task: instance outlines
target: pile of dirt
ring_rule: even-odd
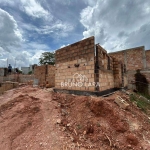
[[[1,143],[0,145],[1,149],[15,149],[14,146],[14,144],[18,136],[19,136],[26,131],[26,130],[40,121],[42,121],[38,119],[41,119],[40,112],[40,103],[39,99],[32,96],[30,96],[27,94],[20,94],[6,103],[0,105],[0,130],[1,138]]]
[[[108,97],[79,96],[67,94],[54,93],[52,89],[41,89],[27,85],[5,92],[0,98],[0,149],[7,150],[56,150],[87,150],[85,149],[100,150],[146,150],[150,149],[150,121],[148,118],[139,108],[129,101],[129,96],[122,92],[118,92]],[[125,110],[119,107],[114,101],[116,96],[120,96],[130,104],[129,108]]]
[[[59,94],[53,93],[53,100],[54,100],[61,104],[59,110],[61,114],[61,118],[60,125],[68,136],[72,139],[73,142],[77,143],[78,146],[87,149],[98,149],[103,150],[101,149],[108,150],[126,150],[133,149],[138,150],[142,149],[143,150],[150,149],[150,122],[147,116],[140,110],[129,101],[129,96],[121,92],[116,92],[115,94],[106,98],[100,97],[67,95],[65,94]],[[128,110],[124,110],[119,107],[114,101],[115,97],[119,95],[130,104]]]

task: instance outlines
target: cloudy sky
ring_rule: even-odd
[[[30,64],[38,63],[38,60],[42,52],[47,51],[53,51],[58,49],[66,45],[71,44],[80,40],[94,35],[96,39],[96,43],[100,43],[108,52],[112,52],[128,48],[140,46],[144,45],[146,49],[150,49],[150,0],[79,0],[0,0],[0,67],[7,67],[7,61],[14,66],[16,62],[16,67],[24,66],[28,66]]]

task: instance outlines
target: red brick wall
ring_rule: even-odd
[[[100,90],[101,91],[103,91],[109,89],[114,88],[114,77],[112,72],[111,71],[101,70],[98,72],[100,73],[99,76]]]
[[[112,57],[117,59],[119,61],[123,62],[125,65],[125,52],[123,51],[120,51],[116,52],[107,54]]]
[[[10,74],[12,75],[8,75],[4,77],[0,77],[0,82],[10,81],[14,82],[27,83],[29,81],[34,80],[34,75],[32,74],[33,75],[29,75],[15,74]]]
[[[148,51],[145,51],[146,55],[146,59],[147,67],[148,68],[150,69],[150,50],[146,50]]]
[[[144,55],[144,47],[142,46],[143,47],[138,47],[125,50],[117,52],[111,53],[109,53],[109,55],[121,61],[126,65],[126,69],[128,70],[132,70],[143,69],[144,67],[144,59],[143,61]]]
[[[35,78],[39,80],[39,84],[43,84],[44,81],[46,81],[46,65],[41,65],[43,66],[36,66],[34,70],[34,72]]]
[[[100,84],[100,86],[99,90],[102,91],[109,89],[114,88],[114,82],[113,67],[113,60],[109,55],[108,57],[107,51],[100,46],[101,45],[96,45],[97,52],[96,52],[98,64],[97,63],[98,67],[99,68],[95,68],[98,69],[98,73],[97,71],[99,79],[98,80]],[[108,64],[110,65],[108,69]],[[108,61],[109,58],[109,63]],[[95,76],[96,78],[96,75]]]
[[[48,82],[52,88],[53,87],[55,86],[55,66],[51,65],[47,65],[47,72],[46,81],[48,81]]]
[[[77,42],[66,47],[60,49],[56,51],[56,70],[55,83],[55,87],[61,89],[80,90],[93,91],[95,90],[95,86],[87,86],[86,83],[93,82],[94,82],[94,59],[95,55],[94,50],[95,45],[94,44],[94,37],[91,37],[84,40]],[[83,85],[81,87],[79,86],[70,85],[72,84],[74,81],[77,82],[77,80],[73,80],[73,76],[76,75],[82,75],[83,78],[87,78],[84,81],[82,80]],[[66,83],[66,86],[64,86],[64,83]],[[68,86],[67,83],[71,83]]]
[[[43,84],[45,81],[49,81],[47,82],[49,83],[51,87],[55,86],[55,66],[51,65],[44,65],[40,66],[36,66],[34,70],[34,72],[35,78],[39,80],[39,84]]]

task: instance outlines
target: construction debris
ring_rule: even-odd
[[[115,101],[121,108],[126,109],[128,108],[129,104],[123,99],[119,96],[117,96],[115,100]]]

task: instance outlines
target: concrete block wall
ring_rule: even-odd
[[[127,71],[129,70],[133,70],[142,69],[146,68],[146,66],[145,51],[144,46],[140,46],[142,47],[138,47],[125,50],[111,53],[109,53],[109,55],[119,60],[120,61],[122,61],[126,66]]]
[[[91,83],[94,82],[94,71],[95,63],[94,59],[95,55],[95,50],[94,37],[91,37],[84,40],[77,42],[66,47],[60,49],[56,51],[56,70],[55,83],[55,87],[59,89],[79,90],[93,91],[95,90],[95,86],[87,86],[87,83]],[[73,83],[79,83],[80,81],[80,79],[83,85],[75,86],[70,84]],[[64,85],[66,82],[66,86]],[[69,84],[71,85],[67,85],[67,83]]]
[[[147,66],[146,66],[149,70],[150,68],[150,50],[147,50],[145,51],[146,55],[146,62]]]

